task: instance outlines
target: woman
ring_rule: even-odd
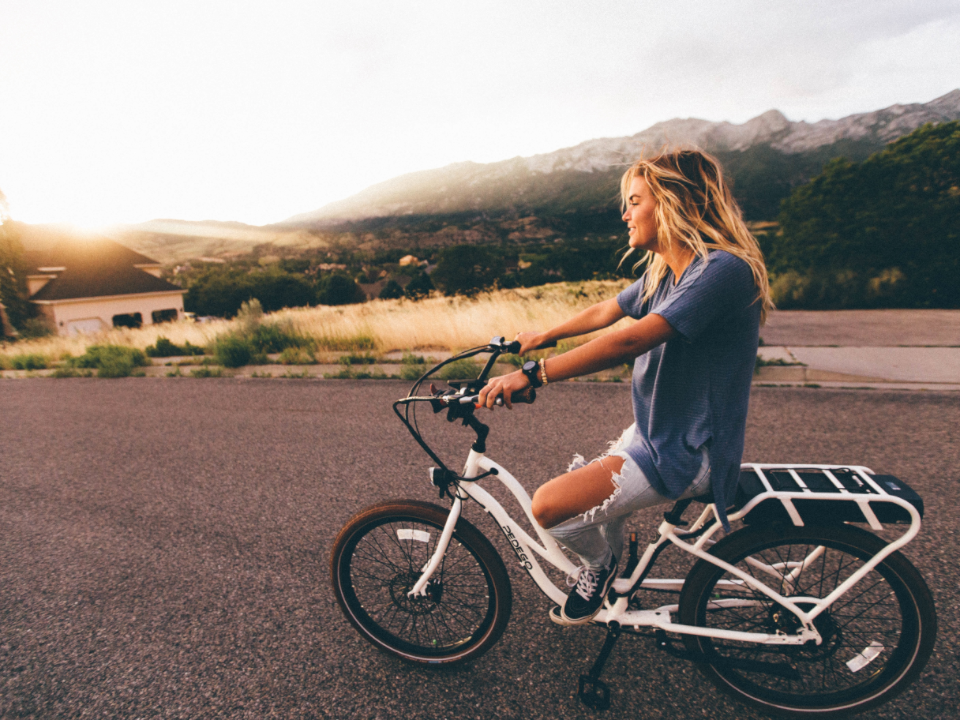
[[[518,335],[524,353],[558,340],[605,328],[628,316],[638,322],[537,364],[527,363],[523,370],[492,379],[480,394],[480,403],[492,409],[499,395],[507,405],[513,392],[595,372],[635,359],[632,392],[635,422],[607,454],[587,464],[578,455],[567,472],[538,488],[531,509],[537,522],[583,560],[577,584],[561,610],[558,622],[577,624],[589,621],[600,609],[622,553],[624,522],[637,509],[711,493],[725,528],[729,527],[724,510],[732,500],[738,481],[751,380],[755,364],[760,326],[772,304],[761,251],[746,227],[715,159],[697,150],[681,150],[638,161],[622,177],[621,192],[631,251],[643,251],[647,267],[643,276],[615,298],[596,304],[547,332],[526,332]]]

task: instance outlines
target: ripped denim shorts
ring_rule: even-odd
[[[575,553],[580,556],[585,566],[595,569],[603,568],[609,560],[611,552],[619,561],[622,557],[624,525],[630,514],[640,509],[675,502],[656,491],[636,462],[625,452],[635,433],[635,425],[631,425],[611,446],[609,451],[590,462],[597,462],[610,455],[621,457],[624,461],[620,473],[614,474],[611,479],[615,487],[613,493],[603,503],[548,530],[549,534]],[[710,463],[707,448],[702,448],[703,461],[700,470],[688,489],[681,495],[681,499],[706,494],[710,489]],[[582,456],[576,454],[567,472],[575,470],[588,464]]]

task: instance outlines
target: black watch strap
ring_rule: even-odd
[[[539,377],[539,373],[540,367],[537,361],[531,360],[524,363],[522,367],[522,371],[528,378],[533,388],[540,388],[543,384]]]

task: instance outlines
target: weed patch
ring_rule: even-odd
[[[127,377],[133,375],[144,375],[143,371],[138,369],[149,365],[150,361],[142,350],[129,347],[114,345],[96,345],[88,347],[84,355],[69,360],[68,365],[75,368],[90,369],[97,369],[97,377],[104,378],[114,378]]]

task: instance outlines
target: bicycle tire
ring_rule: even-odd
[[[471,523],[460,517],[443,562],[431,579],[426,598],[410,598],[405,594],[412,588],[434,550],[450,510],[428,503],[410,500],[381,502],[360,512],[347,523],[336,538],[331,555],[331,578],[336,598],[346,617],[364,638],[383,651],[412,663],[450,666],[478,658],[498,641],[508,623],[512,607],[512,589],[504,564],[490,542]]]
[[[700,669],[721,691],[775,715],[828,717],[860,712],[889,701],[916,679],[930,657],[936,637],[936,613],[930,591],[917,570],[901,553],[895,551],[813,621],[825,641],[818,647],[763,645],[684,635],[685,646],[699,661]],[[850,525],[798,526],[775,524],[739,530],[716,544],[710,553],[761,580],[785,597],[824,597],[887,544],[877,536]],[[702,559],[696,563],[682,589],[678,615],[682,624],[756,632],[795,631],[799,625],[794,615],[722,569]],[[820,545],[825,548],[821,555],[801,570],[796,586],[788,587],[786,563],[797,563]],[[793,678],[779,676],[772,666],[790,666]],[[747,558],[766,564],[766,571],[748,563]],[[727,607],[716,602],[725,598],[732,602]],[[780,575],[779,584],[771,581],[771,575]]]

